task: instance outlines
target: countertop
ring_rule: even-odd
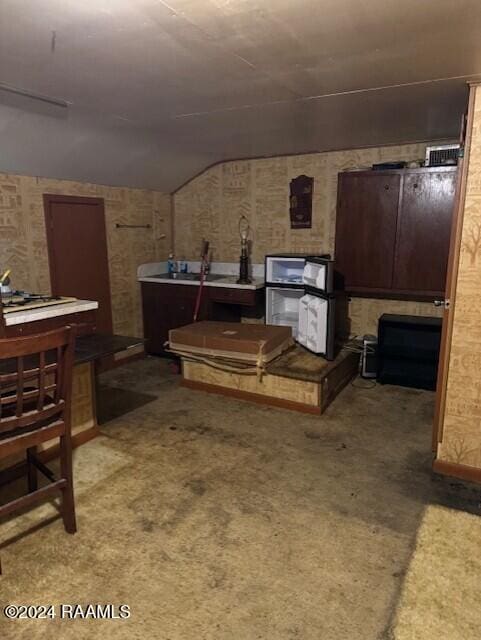
[[[22,309],[4,315],[5,325],[11,326],[36,321],[55,317],[77,313],[92,310],[98,308],[98,302],[85,300],[77,300],[72,302],[31,309]]]
[[[210,263],[210,268],[207,281],[204,282],[204,286],[241,289],[254,290],[260,289],[265,286],[264,269],[264,264],[251,264],[252,284],[241,285],[237,283],[239,271],[239,263],[232,263],[216,262],[214,261]],[[173,284],[199,286],[199,280],[192,279],[193,274],[199,274],[201,266],[201,262],[191,261],[187,261],[188,269],[187,279],[182,279],[183,274],[178,273],[176,278],[172,278],[168,273],[168,262],[162,262],[142,264],[138,267],[137,276],[139,282],[155,282],[163,284]]]
[[[208,277],[203,286],[210,287],[216,287],[255,290],[263,288],[265,284],[264,278],[257,277],[253,277],[251,284],[241,284],[237,283],[238,276],[218,274],[213,274],[215,280],[209,280]],[[187,279],[182,279],[183,274],[179,274],[174,278],[166,274],[162,274],[139,277],[139,282],[152,282],[164,284],[188,285],[195,286],[199,286],[199,280],[195,279],[189,278],[192,274],[187,274]]]

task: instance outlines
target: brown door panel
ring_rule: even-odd
[[[407,173],[404,177],[401,206],[399,217],[393,285],[394,289],[437,292],[444,293],[456,184],[456,169],[447,171],[429,172],[425,170]]]
[[[392,285],[392,277],[400,185],[400,176],[396,174],[387,174],[379,172],[372,172],[359,175],[346,173],[339,175],[339,192],[336,228],[336,246],[335,251],[336,267],[344,281],[344,287],[363,287],[375,289],[390,289]]]
[[[104,208],[103,200],[96,198],[71,197],[67,196],[45,195],[44,202],[52,293],[53,295],[72,296],[82,299],[96,300],[99,304],[97,325],[99,332],[112,334],[112,324],[111,299]]]

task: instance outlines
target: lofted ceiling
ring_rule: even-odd
[[[466,101],[466,81],[481,79],[481,2],[473,0],[232,0],[0,0],[0,171],[172,191],[208,165],[226,159],[318,151],[457,137]],[[20,89],[22,95],[2,88]],[[35,99],[24,93],[54,100]]]

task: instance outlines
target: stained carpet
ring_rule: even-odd
[[[476,488],[431,477],[430,432],[434,401],[433,393],[392,387],[361,388],[360,380],[345,388],[322,417],[308,416],[183,389],[165,362],[148,358],[103,375],[100,396],[103,438],[85,445],[75,452],[78,534],[65,534],[60,520],[45,519],[46,511],[13,519],[0,526],[1,552],[4,574],[0,579],[0,604],[98,603],[129,604],[132,616],[125,620],[7,620],[0,609],[0,638],[7,640],[43,639],[244,640],[329,640],[420,639],[453,640],[441,632],[459,624],[458,603],[471,602],[480,567],[467,559],[473,555],[481,496]],[[478,638],[479,610],[467,612],[462,629],[464,640]],[[452,594],[440,621],[429,623],[420,636],[416,616],[435,621],[448,594]],[[434,531],[439,542],[431,549],[429,538]]]

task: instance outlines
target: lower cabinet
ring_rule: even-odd
[[[192,323],[199,286],[142,282],[141,284],[145,347],[147,353],[155,355],[167,355],[164,345],[168,340],[168,330]],[[244,307],[251,309],[255,307],[263,308],[263,290],[243,289],[216,287],[204,287],[197,319],[202,320],[214,320],[230,322],[239,322],[243,314]]]

